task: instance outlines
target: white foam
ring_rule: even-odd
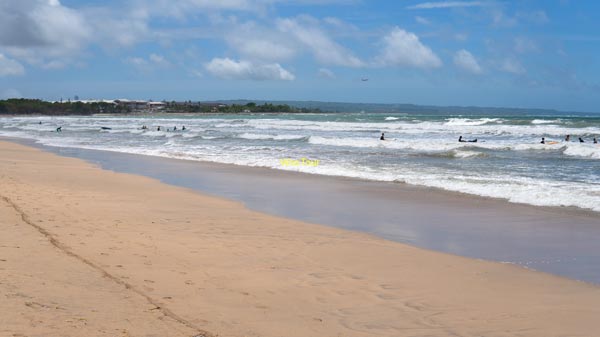
[[[396,117],[390,116],[389,117],[385,117],[385,120],[390,121],[394,120],[398,120],[400,118]]]
[[[593,159],[600,159],[600,147],[598,144],[572,143],[568,143],[565,147],[563,154],[570,156],[574,156],[579,157]]]
[[[593,134],[600,134],[600,126],[572,127],[586,124],[567,121],[538,119],[529,123],[493,118],[451,118],[444,120],[404,120],[375,117],[380,121],[362,122],[346,122],[268,118],[242,119],[215,118],[202,116],[201,118],[75,117],[46,117],[42,125],[35,124],[40,119],[31,117],[0,118],[0,135],[12,137],[31,138],[49,146],[86,148],[176,158],[292,170],[316,174],[343,176],[382,181],[397,181],[490,197],[502,198],[515,202],[547,206],[575,206],[600,211],[599,177],[587,171],[576,176],[575,181],[552,180],[553,176],[529,178],[519,173],[509,174],[499,166],[486,171],[486,157],[528,156],[531,151],[533,158],[547,156],[571,160],[600,159],[600,147],[590,143],[576,143],[538,144],[542,136],[551,139],[563,139],[565,134],[588,137]],[[321,160],[320,166],[282,167],[278,160],[285,157],[296,158],[299,154]],[[478,170],[457,171],[444,165],[424,166],[425,162],[453,161],[457,164],[466,159],[481,166],[481,176]],[[406,154],[415,158],[415,154],[430,157],[423,162],[413,158],[405,162],[382,165],[387,159]],[[185,125],[192,131],[182,132],[155,131],[157,126]],[[458,143],[458,135],[480,139],[479,143]],[[300,140],[305,138],[308,142],[252,142],[248,140]],[[365,154],[378,163],[371,164],[361,160]],[[57,125],[64,125],[62,134],[52,132]],[[380,132],[386,132],[386,141],[379,141]],[[114,128],[105,132],[98,132],[101,126]],[[148,125],[151,130],[140,130],[140,125]]]
[[[477,119],[461,118],[449,118],[445,124],[445,125],[454,126],[477,126],[499,121],[501,119],[497,118],[481,118]]]
[[[259,134],[248,133],[244,133],[237,136],[239,138],[247,139],[252,140],[299,140],[305,138],[305,136],[299,135],[289,134],[285,135]]]
[[[537,119],[535,119],[531,121],[531,124],[558,124],[562,122],[559,119],[553,120]]]

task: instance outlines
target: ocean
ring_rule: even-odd
[[[144,155],[297,171],[313,174],[350,177],[431,187],[481,196],[505,199],[511,202],[543,206],[575,207],[600,212],[600,144],[592,144],[593,137],[600,138],[600,117],[544,115],[508,116],[437,114],[372,113],[321,113],[317,114],[201,114],[177,115],[159,114],[149,115],[30,117],[0,117],[0,136],[30,139],[47,146],[103,150]],[[476,143],[459,143],[460,135],[467,139],[478,139]],[[542,137],[553,144],[541,144]],[[567,134],[572,135],[569,142],[563,140]],[[383,131],[386,141],[378,140]],[[55,131],[61,125],[62,132]],[[586,141],[580,144],[579,137]]]

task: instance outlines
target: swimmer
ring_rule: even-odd
[[[580,136],[578,139],[580,143],[584,143],[584,141]]]
[[[159,125],[157,128],[157,131],[161,131],[161,129]]]
[[[173,131],[177,131],[177,127],[175,126],[174,125]]]
[[[185,124],[183,127],[182,125],[182,130],[185,131],[186,129]]]
[[[384,133],[382,133],[380,137],[380,140],[385,140]]]
[[[593,139],[593,143],[596,144],[597,144],[597,140],[595,136]]]
[[[62,126],[61,126],[57,128],[56,131],[57,133],[62,132]]]
[[[565,140],[565,141],[569,142],[570,140],[570,135],[566,135]]]
[[[543,136],[542,139],[540,143],[543,144],[545,144],[545,139]]]

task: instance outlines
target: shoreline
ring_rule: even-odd
[[[1,288],[8,299],[2,311],[6,324],[0,324],[0,331],[18,334],[112,336],[116,334],[142,336],[159,333],[170,336],[298,336],[317,335],[372,336],[412,336],[416,334],[442,336],[532,336],[593,335],[597,329],[597,318],[600,313],[600,287],[515,266],[449,255],[381,239],[367,234],[307,223],[269,215],[247,209],[241,203],[202,195],[190,189],[166,185],[150,177],[106,171],[79,159],[68,158],[12,143],[0,142],[0,181],[3,187],[0,211],[5,242],[0,247]]]
[[[600,238],[600,219],[595,212],[569,208],[545,207],[512,203],[501,199],[489,198],[426,187],[332,176],[326,176],[257,167],[244,167],[236,165],[183,160],[106,151],[51,147],[27,141],[17,140],[48,152],[82,159],[113,171],[147,176],[172,185],[190,188],[200,193],[237,201],[254,210],[288,218],[367,233],[383,238],[445,253],[506,263],[563,276],[600,285],[600,268],[597,263],[600,255],[596,248]]]
[[[82,160],[63,157],[14,143],[0,142],[2,195],[0,211],[3,233],[0,254],[3,273],[0,286],[8,299],[2,311],[4,322],[0,331],[51,336],[79,335],[96,336],[133,335],[145,336],[167,331],[168,336],[305,336],[309,335],[332,336],[412,336],[416,333],[439,336],[534,336],[593,335],[597,329],[597,318],[600,312],[600,287],[515,266],[440,253],[381,239],[370,235],[268,215],[248,209],[238,202],[206,196],[189,189],[167,185],[147,177],[106,171]]]

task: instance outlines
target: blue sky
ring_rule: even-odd
[[[600,112],[600,25],[596,19],[600,4],[595,1],[556,0],[540,1],[475,1],[257,0],[122,0],[61,0],[2,0],[0,4],[0,97],[33,97],[53,100],[77,95],[81,98],[132,98],[162,100],[210,100],[227,99],[316,100],[331,101],[554,108],[559,110]]]

